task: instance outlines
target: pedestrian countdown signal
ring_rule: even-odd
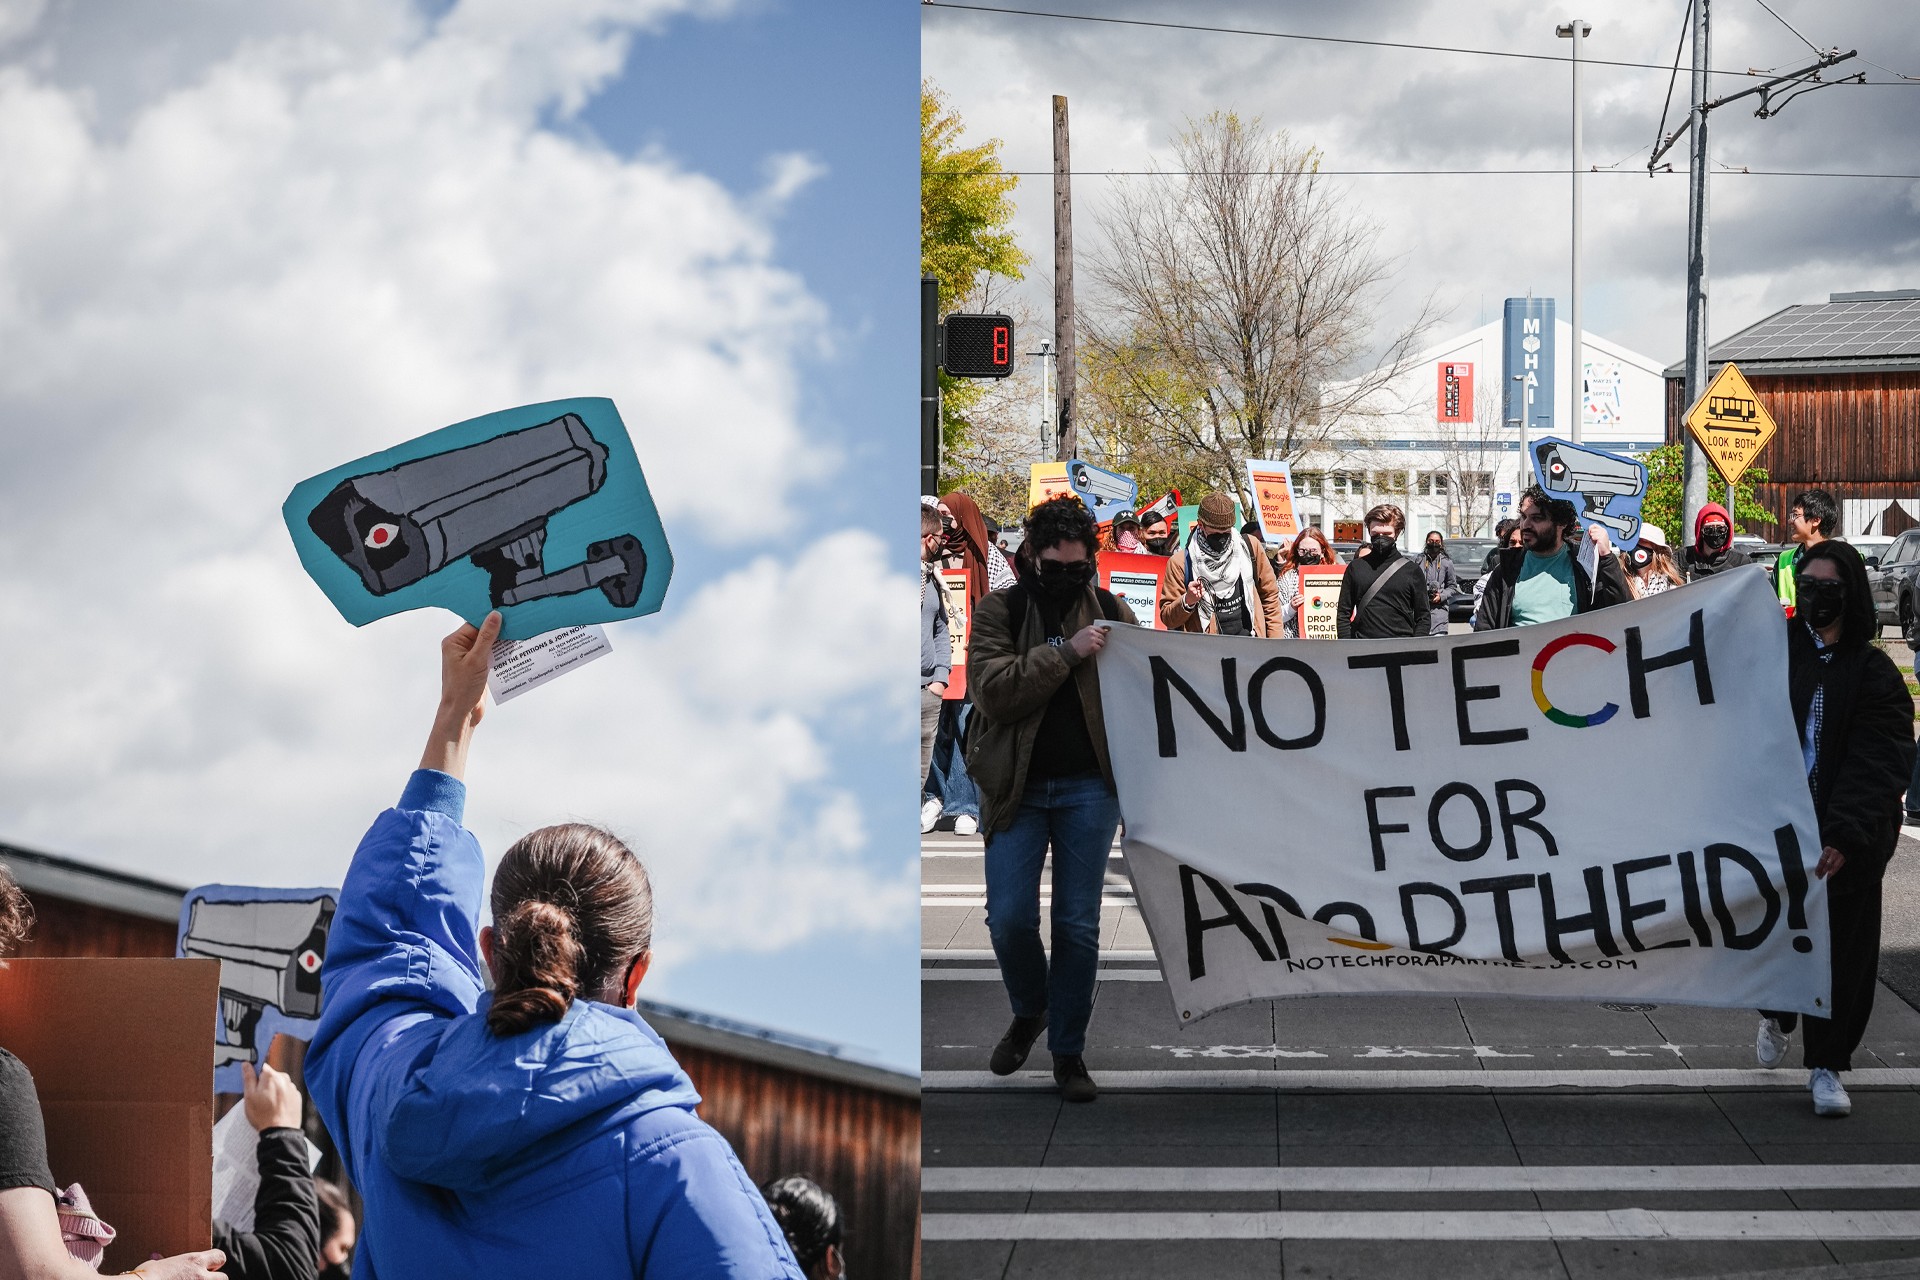
[[[1005,378],[1013,372],[1013,321],[1005,314],[950,314],[944,319],[942,331],[943,368],[950,376],[966,378]]]

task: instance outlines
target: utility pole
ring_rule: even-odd
[[[1577,445],[1582,442],[1584,375],[1584,344],[1581,306],[1583,141],[1582,136],[1582,108],[1580,92],[1580,60],[1583,39],[1591,34],[1591,25],[1577,19],[1556,28],[1557,35],[1572,40],[1572,127],[1571,256],[1571,374],[1568,390],[1570,407],[1570,439]]]
[[[1684,394],[1687,408],[1698,401],[1709,381],[1707,254],[1709,190],[1708,112],[1757,93],[1761,99],[1755,115],[1764,120],[1778,113],[1789,100],[1832,84],[1865,81],[1864,73],[1836,81],[1821,81],[1820,71],[1857,56],[1857,51],[1827,50],[1806,67],[1767,79],[1748,88],[1709,101],[1707,71],[1710,47],[1710,0],[1693,0],[1691,109],[1685,122],[1658,142],[1648,162],[1649,175],[1682,133],[1689,133],[1689,177],[1688,284]],[[1682,535],[1694,528],[1698,512],[1709,501],[1709,463],[1698,443],[1682,429],[1684,497]],[[1728,510],[1731,515],[1737,477],[1727,477]],[[1789,90],[1775,101],[1775,91]]]
[[[938,376],[940,361],[939,342],[938,279],[931,275],[922,275],[920,300],[921,340],[920,382],[921,386],[921,493],[938,495],[938,477],[941,445],[940,396]]]
[[[1686,358],[1684,386],[1684,403],[1690,407],[1703,392],[1708,380],[1707,285],[1707,246],[1709,182],[1709,155],[1707,141],[1708,62],[1711,0],[1694,0],[1689,157],[1689,207],[1687,273]],[[1682,538],[1695,527],[1699,510],[1707,503],[1709,464],[1699,443],[1684,432]]]
[[[1055,419],[1058,460],[1066,461],[1077,455],[1077,424],[1074,405],[1077,372],[1076,359],[1068,115],[1068,99],[1056,94],[1052,99],[1054,175],[1053,179],[1055,299],[1055,343],[1057,378],[1057,410]]]

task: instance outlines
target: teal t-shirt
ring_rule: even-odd
[[[1564,543],[1556,553],[1545,557],[1528,550],[1514,590],[1511,611],[1511,623],[1516,626],[1532,625],[1567,618],[1575,612],[1575,590],[1572,555]]]

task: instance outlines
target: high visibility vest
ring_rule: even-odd
[[[1791,545],[1780,553],[1776,566],[1775,579],[1777,595],[1787,617],[1794,616],[1797,594],[1794,573],[1794,565],[1799,548]]]

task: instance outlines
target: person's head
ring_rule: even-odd
[[[651,961],[652,892],[647,872],[636,856],[614,836],[598,827],[575,823],[541,828],[523,837],[508,849],[496,870],[491,893],[493,923],[479,937],[495,983],[487,1024],[494,1035],[511,1036],[562,1018],[575,998],[629,1007]]]
[[[1211,553],[1218,554],[1225,552],[1231,544],[1234,528],[1234,500],[1227,494],[1216,491],[1204,496],[1198,507],[1196,535]]]
[[[945,540],[942,519],[936,508],[923,504],[921,508],[922,516],[922,531],[921,554],[924,561],[932,561],[939,558]]]
[[[13,951],[28,936],[34,921],[33,908],[25,893],[19,887],[4,864],[0,864],[0,960]]]
[[[1062,495],[1034,507],[1024,521],[1025,536],[1018,554],[1023,569],[1033,576],[1043,594],[1061,606],[1085,590],[1093,581],[1099,544],[1098,526],[1084,504],[1073,495]]]
[[[833,1280],[844,1275],[843,1238],[844,1231],[839,1207],[834,1197],[809,1178],[795,1174],[764,1185],[762,1192],[796,1259],[807,1280]]]
[[[1730,545],[1733,531],[1730,515],[1724,507],[1717,503],[1710,502],[1703,505],[1696,516],[1695,529],[1695,553],[1704,556],[1715,556],[1727,550]]]
[[[1849,647],[1868,643],[1878,634],[1877,615],[1862,557],[1853,545],[1830,538],[1807,546],[1794,560],[1796,595],[1795,615],[1819,632],[1838,624],[1837,644]]]
[[[1837,536],[1839,532],[1839,510],[1834,498],[1826,490],[1812,489],[1796,494],[1790,502],[1788,512],[1790,536],[1794,542],[1809,545]]]
[[[1510,538],[1517,526],[1517,522],[1510,518],[1502,518],[1496,525],[1494,531],[1494,538],[1497,546],[1508,546]]]
[[[1426,537],[1424,547],[1425,554],[1429,560],[1437,559],[1445,550],[1444,536],[1437,530],[1429,532]]]
[[[1405,526],[1404,512],[1394,504],[1379,504],[1367,512],[1364,521],[1364,526],[1370,542],[1370,551],[1376,556],[1389,552],[1397,546],[1399,536]]]
[[[1171,550],[1171,531],[1165,516],[1157,511],[1150,511],[1141,519],[1140,537],[1149,550],[1157,554],[1169,554]]]
[[[1511,548],[1524,548],[1524,540],[1518,519],[1509,522],[1508,530],[1503,539],[1503,546]]]
[[[1294,540],[1290,552],[1292,562],[1296,567],[1313,564],[1333,565],[1337,561],[1332,547],[1318,526],[1307,526]]]
[[[1577,518],[1572,502],[1551,498],[1538,484],[1528,486],[1520,497],[1518,529],[1522,545],[1537,554],[1550,555],[1557,551],[1572,534]]]
[[[1120,548],[1130,550],[1136,549],[1140,545],[1141,524],[1138,518],[1131,514],[1124,514],[1115,518],[1112,525],[1115,545]]]
[[[315,1177],[313,1185],[318,1203],[321,1241],[318,1262],[321,1272],[331,1269],[341,1276],[347,1275],[357,1238],[356,1222],[345,1194],[334,1182]]]

